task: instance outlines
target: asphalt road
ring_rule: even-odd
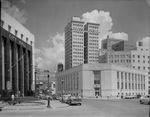
[[[13,117],[11,116],[18,117],[149,117],[149,105],[145,104],[140,104],[137,99],[131,100],[130,99],[124,100],[108,100],[90,99],[84,99],[83,102],[82,106],[71,106],[63,108],[51,109],[33,110],[22,110],[8,111],[0,112],[0,117]]]

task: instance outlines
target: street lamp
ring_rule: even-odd
[[[62,78],[62,103],[63,101],[63,84],[64,80]]]

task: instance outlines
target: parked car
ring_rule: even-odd
[[[150,104],[150,95],[147,95],[143,96],[139,98],[139,102],[142,104],[145,103]]]
[[[76,104],[77,106],[78,104],[81,105],[82,103],[82,102],[81,98],[74,96],[69,96],[67,100],[67,103],[70,105]]]
[[[63,95],[63,102],[66,103],[67,103],[68,98],[72,95]]]

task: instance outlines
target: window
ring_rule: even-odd
[[[23,39],[23,34],[21,34],[21,39]]]
[[[119,89],[119,82],[117,82],[117,89]]]
[[[9,24],[8,26],[8,30],[10,33],[11,29],[11,26]]]
[[[16,29],[15,32],[15,36],[17,36],[18,31]]]
[[[28,38],[26,38],[26,42],[28,43]]]
[[[32,45],[32,41],[30,41],[30,45]]]

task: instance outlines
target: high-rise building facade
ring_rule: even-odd
[[[88,63],[94,63],[98,62],[98,55],[99,41],[98,43],[99,37],[99,31],[98,33],[99,28],[99,24],[93,23],[86,23],[83,21],[78,17],[71,17],[71,18],[68,22],[65,28],[65,69],[68,69],[81,64]]]
[[[98,62],[98,58],[99,42],[99,24],[93,23],[86,23],[84,27],[84,32],[85,30],[84,37],[84,63],[96,63]]]
[[[68,23],[65,28],[65,69],[67,69],[71,68],[75,66],[77,66],[84,63],[84,22],[78,17],[71,17],[71,18],[68,22]]]
[[[34,71],[33,66],[34,68],[34,35],[16,20],[13,18],[2,9],[1,10],[1,29],[0,48],[0,94],[11,92],[16,95],[21,94],[22,96],[24,95],[28,95],[30,91],[34,91],[35,89]]]

